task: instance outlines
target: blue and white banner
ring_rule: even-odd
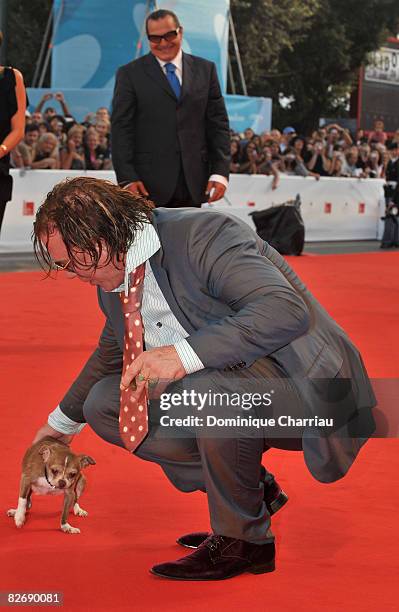
[[[134,0],[120,0],[113,2],[106,0],[54,0],[54,45],[52,57],[52,86],[57,89],[99,88],[112,90],[116,68],[148,52],[148,44],[145,34],[142,40],[142,46],[138,47],[146,15],[147,2]],[[200,56],[212,61],[216,64],[223,92],[226,92],[228,40],[228,22],[229,0],[168,0],[157,2],[157,9],[169,9],[176,13],[184,29],[183,50],[188,53]],[[154,9],[154,3],[150,2],[150,10]]]
[[[270,98],[256,97],[249,97],[237,95],[226,95],[225,98],[231,128],[238,132],[243,132],[246,128],[251,127],[257,135],[265,131],[271,129],[272,111],[272,101]]]
[[[271,125],[272,103],[271,99],[263,98],[253,98],[241,96],[225,95],[225,99],[231,128],[241,133],[249,126],[257,133],[270,129]],[[112,100],[113,90],[109,89],[70,89],[60,88],[64,95],[67,104],[72,114],[78,122],[82,122],[87,114],[95,112],[99,107],[104,106],[110,109]],[[44,93],[55,93],[58,89],[37,89],[27,88],[30,105],[28,110],[32,113]],[[43,111],[48,105],[54,108],[59,115],[63,113],[58,101],[52,98],[43,107]]]

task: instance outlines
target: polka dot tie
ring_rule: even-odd
[[[130,285],[128,297],[123,291],[120,295],[125,324],[124,350],[123,361],[123,376],[132,363],[143,351],[143,325],[140,311],[144,284],[145,263],[137,267],[130,275]],[[147,390],[146,385],[139,393],[135,387],[134,380],[126,390],[121,392],[121,398],[119,422],[119,427],[122,440],[126,448],[132,452],[139,446],[146,436],[148,432]]]

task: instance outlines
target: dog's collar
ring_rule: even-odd
[[[55,485],[51,484],[51,483],[48,478],[47,467],[46,465],[44,470],[45,472],[45,476],[47,481],[51,488],[55,489],[56,488]]]

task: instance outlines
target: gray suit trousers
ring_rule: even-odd
[[[150,402],[149,413],[150,426],[148,436],[135,452],[139,458],[159,464],[166,475],[176,488],[184,492],[199,490],[207,493],[211,527],[214,533],[259,544],[271,542],[270,519],[264,500],[264,484],[273,479],[273,475],[266,471],[261,462],[263,453],[270,448],[269,444],[292,450],[299,450],[298,440],[270,442],[262,433],[237,428],[233,436],[216,437],[199,428],[185,431],[185,437],[165,437],[164,428],[159,425],[154,402]],[[104,378],[93,386],[84,404],[84,416],[91,428],[105,441],[125,448],[119,434],[120,375],[112,375]],[[186,377],[182,381],[206,377],[207,384],[214,390],[226,391],[226,372],[208,369]],[[281,377],[281,372],[267,359],[263,359],[239,373],[247,378],[266,373],[265,366],[269,377]],[[297,401],[297,395],[285,386],[284,393],[278,393],[280,400],[293,406]],[[239,406],[235,413],[243,413]]]

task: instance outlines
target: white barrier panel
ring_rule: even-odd
[[[282,176],[277,190],[271,190],[272,178],[264,176],[232,175],[225,199],[212,205],[211,209],[220,210],[239,217],[254,226],[249,214],[256,210],[261,210],[279,204],[300,194],[307,241],[330,240],[351,240],[374,239],[381,235],[382,223],[378,221],[384,210],[383,191],[384,181],[379,179],[347,179],[330,178],[320,179]],[[0,252],[20,252],[32,250],[31,239],[32,225],[37,208],[55,184],[66,177],[85,175],[115,181],[115,172],[94,172],[50,170],[29,170],[22,173],[18,170],[12,170],[14,181],[13,200],[7,205],[0,243]]]
[[[323,178],[318,181],[309,177],[282,176],[277,189],[272,191],[272,177],[244,175],[231,175],[229,188],[225,199],[212,205],[212,208],[234,214],[253,226],[250,213],[283,203],[300,195],[302,204],[301,210],[305,226],[305,241],[342,240],[357,240],[376,239],[379,234],[379,219],[385,208],[383,187],[384,181],[379,179]]]
[[[0,253],[5,252],[11,253],[16,252],[32,251],[31,235],[33,227],[33,222],[38,208],[54,185],[65,178],[85,175],[115,181],[115,175],[113,171],[92,172],[53,170],[35,170],[22,171],[16,170],[11,171],[14,181],[12,201],[7,204],[0,240]]]

